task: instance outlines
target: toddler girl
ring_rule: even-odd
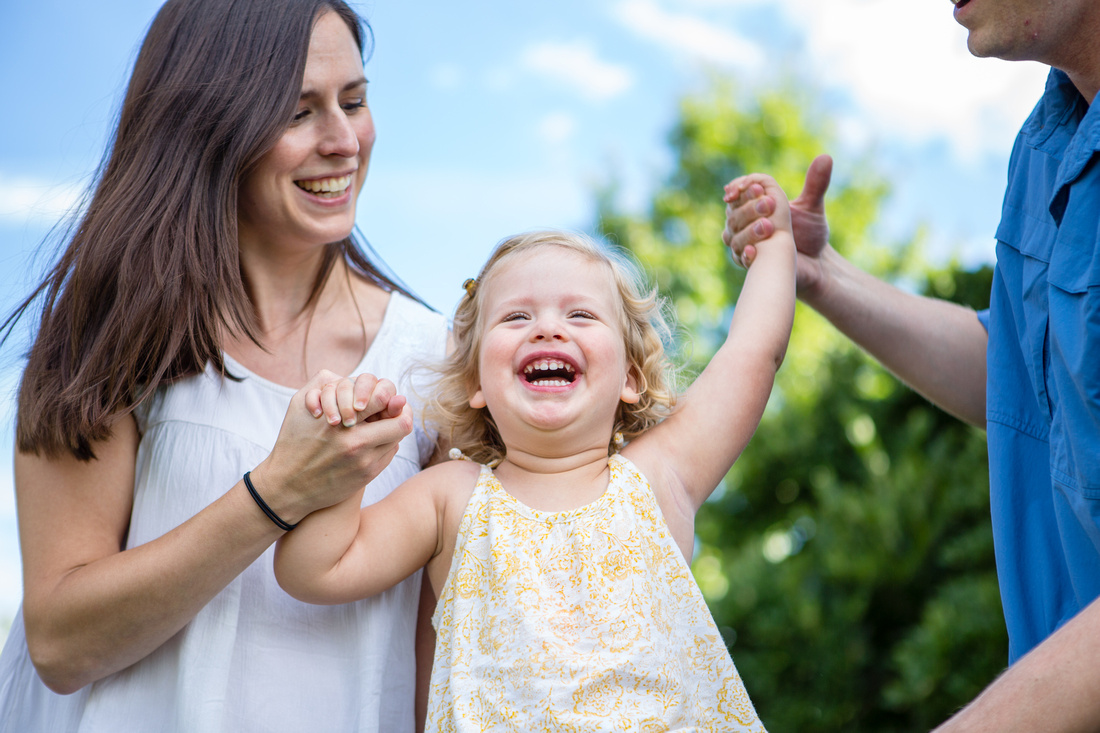
[[[429,694],[427,731],[639,730],[764,731],[690,570],[694,514],[730,468],[756,429],[784,354],[793,318],[795,252],[786,197],[769,177],[754,175],[727,185],[727,202],[749,187],[775,199],[775,234],[758,245],[723,346],[675,406],[662,336],[667,331],[655,293],[642,285],[633,267],[586,238],[557,231],[517,236],[500,244],[458,307],[454,321],[454,349],[446,362],[430,412],[461,459],[427,468],[378,503],[361,509],[357,497],[311,515],[279,541],[275,561],[277,579],[290,594],[304,601],[329,604],[353,601],[381,592],[423,567],[438,601],[433,619],[437,640]],[[368,398],[347,380],[310,395],[307,406],[335,422],[353,423]],[[404,398],[394,397],[383,415],[400,413]]]

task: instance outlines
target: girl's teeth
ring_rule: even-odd
[[[563,369],[568,372],[574,372],[574,367],[566,362],[557,360],[547,360],[534,364],[530,364],[525,367],[524,372],[529,375],[535,371],[561,370]]]

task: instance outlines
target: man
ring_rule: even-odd
[[[858,270],[829,247],[824,201],[833,162],[823,155],[811,164],[803,193],[791,204],[799,253],[799,296],[911,386],[957,417],[987,429],[993,526],[1003,606],[1010,637],[1010,668],[972,703],[938,729],[936,733],[1100,730],[1100,579],[1100,110],[1092,103],[1100,86],[1100,0],[953,0],[955,20],[969,30],[968,46],[973,55],[1045,62],[1052,67],[1044,95],[1021,130],[1013,150],[997,243],[997,264],[989,310],[978,314],[961,306],[905,293]],[[751,263],[754,242],[769,235],[773,202],[756,187],[730,198],[725,239],[736,257]]]

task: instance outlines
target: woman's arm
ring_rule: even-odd
[[[30,656],[47,687],[67,694],[142,659],[180,630],[205,604],[260,555],[283,533],[263,514],[240,481],[201,512],[157,540],[122,551],[132,507],[138,435],[133,417],[117,418],[110,438],[94,445],[95,459],[87,463],[68,455],[53,457],[17,452],[15,458],[16,493],[24,578],[24,617]],[[279,516],[293,523],[312,509],[331,505],[372,480],[391,460],[399,440],[411,430],[410,417],[363,423],[332,438],[332,428],[307,414],[301,391],[292,402],[273,452],[252,473],[256,488]],[[305,483],[301,476],[322,477]]]

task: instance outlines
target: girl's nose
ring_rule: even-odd
[[[539,319],[533,334],[533,340],[538,341],[550,340],[551,341],[568,341],[565,330],[562,326],[561,321],[557,319]]]

